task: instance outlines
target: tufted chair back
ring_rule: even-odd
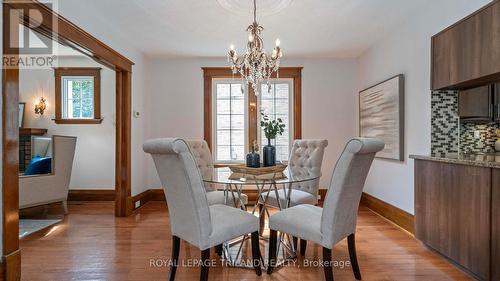
[[[365,181],[376,153],[384,148],[384,142],[375,138],[354,138],[348,142],[343,151],[335,166],[331,180],[330,186],[325,199],[323,209],[321,221],[321,227],[322,239],[325,245],[332,245],[332,246],[349,235],[355,233],[358,209]]]
[[[205,140],[186,140],[187,143],[194,157],[201,175],[203,179],[206,179],[212,177],[214,171],[214,167],[212,155],[208,145]],[[216,190],[216,186],[206,183],[205,187],[207,191],[212,191]]]
[[[146,141],[143,146],[143,150],[152,156],[166,196],[170,218],[170,222],[172,235],[177,236],[202,249],[209,247],[209,237],[212,231],[210,212],[202,179],[198,168],[194,158],[186,142],[182,139],[168,138],[162,139],[154,139]]]
[[[328,144],[328,140],[312,139],[304,139],[302,140],[295,140],[292,146],[290,154],[288,166],[292,170],[295,168],[307,168],[312,175],[320,175],[324,151]],[[293,183],[292,188],[307,192],[317,197],[319,186],[319,177],[317,180],[294,184]]]

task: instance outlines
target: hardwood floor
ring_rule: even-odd
[[[164,202],[150,202],[130,217],[118,218],[114,217],[113,202],[87,202],[78,204],[69,204],[69,214],[60,224],[21,241],[22,271],[22,280],[166,280],[169,267],[160,265],[171,256],[171,239],[168,214]],[[467,275],[425,247],[413,237],[372,212],[365,207],[361,207],[356,236],[356,243],[359,263],[363,280],[472,280]],[[224,268],[213,251],[211,257],[217,261],[217,266],[210,269],[210,280],[301,280],[323,280],[323,269],[316,267],[303,267],[304,258],[300,258],[296,265],[279,268],[271,275],[264,274],[258,278],[252,269]],[[199,267],[179,266],[175,280],[198,280]],[[200,259],[200,251],[182,241],[179,258],[187,265],[189,258]],[[348,261],[347,241],[343,241],[334,247],[333,259],[344,263]],[[350,266],[342,268],[334,267],[335,280],[355,280]],[[321,258],[321,247],[309,242],[305,259],[317,261]],[[267,251],[263,243],[260,250],[264,255]],[[160,266],[151,266],[152,261]]]

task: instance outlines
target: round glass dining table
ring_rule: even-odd
[[[294,184],[311,181],[319,179],[321,175],[316,173],[312,173],[308,168],[296,166],[294,167],[288,167],[282,172],[258,176],[250,174],[236,173],[231,172],[230,168],[226,167],[214,168],[213,174],[206,174],[203,178],[204,183],[223,185],[226,192],[226,200],[235,200],[236,205],[244,206],[241,196],[243,192],[243,188],[248,189],[256,188],[257,192],[257,199],[254,206],[261,204],[266,205],[267,202],[262,200],[266,199],[268,192],[275,192],[276,199],[280,199],[278,189],[282,186],[284,193],[286,205],[280,205],[281,200],[277,200],[279,206],[277,206],[280,210],[289,207],[291,194]],[[230,191],[234,192],[232,195]],[[238,195],[233,197],[233,195]]]
[[[264,236],[265,216],[270,216],[268,207],[281,210],[290,207],[292,193],[294,185],[319,179],[321,175],[317,173],[312,173],[309,168],[298,166],[289,167],[282,172],[258,176],[250,174],[234,173],[228,167],[214,168],[213,173],[204,175],[202,180],[207,184],[213,184],[223,186],[225,194],[224,203],[238,207],[253,214],[258,210],[258,215],[260,219],[260,227],[259,232],[262,240],[268,240]],[[288,235],[280,234],[278,250],[278,255],[287,258],[292,258],[296,256],[295,246],[292,242],[292,238]],[[248,237],[243,238],[226,244],[224,248],[224,254],[227,260],[232,264],[237,260],[244,242]],[[242,198],[243,190],[251,190],[253,189],[257,191],[256,199],[250,211]],[[235,244],[241,244],[235,257],[231,257],[228,249]],[[275,200],[273,205],[267,203],[270,193],[274,193]],[[279,255],[281,245],[283,253]],[[280,188],[284,191],[279,192]]]

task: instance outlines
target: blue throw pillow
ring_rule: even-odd
[[[47,174],[51,173],[51,157],[46,157],[34,156],[30,162],[29,166],[26,170],[24,175],[32,175],[43,174]]]
[[[43,157],[39,155],[34,155],[30,161],[29,165],[28,166],[28,167],[32,164],[36,162],[41,161],[39,160]]]

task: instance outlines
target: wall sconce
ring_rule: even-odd
[[[46,99],[43,97],[42,96],[37,104],[35,104],[35,110],[34,108],[35,114],[37,114],[43,115],[43,114],[46,108]]]

